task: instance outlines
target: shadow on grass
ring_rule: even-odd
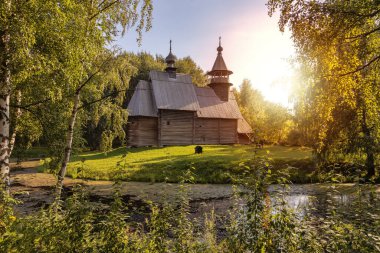
[[[173,160],[168,163],[164,163],[146,164],[140,167],[140,169],[132,172],[128,176],[131,181],[143,181],[158,182],[180,182],[187,170],[191,170],[195,183],[213,183],[220,184],[231,183],[235,179],[244,175],[244,173],[253,173],[254,169],[243,166],[252,164],[252,160],[247,158],[242,160],[230,160],[228,161],[221,159],[221,156],[214,156],[214,159],[200,160],[201,159]],[[287,161],[281,160],[273,160],[273,171],[288,169],[289,171],[290,180],[295,183],[312,183],[318,181],[314,178],[313,173],[315,167],[314,163],[309,159],[304,159],[300,160]]]
[[[203,154],[193,154],[195,145],[191,146],[152,148],[150,147],[126,149],[128,148],[119,148],[107,153],[86,153],[75,157],[71,162],[77,162],[82,160],[91,161],[93,167],[87,163],[80,173],[75,171],[75,167],[80,168],[77,163],[72,170],[71,175],[89,179],[117,180],[132,181],[157,182],[177,182],[181,181],[186,171],[191,170],[195,183],[231,183],[235,177],[240,176],[244,173],[251,173],[240,164],[249,164],[255,156],[263,157],[267,155],[266,148],[258,150],[252,146],[222,146],[204,145]],[[281,169],[289,167],[296,167],[292,172],[295,183],[303,183],[310,182],[309,175],[311,166],[311,159],[298,159],[307,156],[298,148],[293,149],[287,156],[291,159],[283,159],[284,147],[270,147],[273,158],[274,168]],[[103,168],[99,161],[109,158],[107,168]],[[121,157],[126,154],[125,158]]]

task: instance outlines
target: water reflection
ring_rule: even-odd
[[[272,200],[275,204],[282,198],[286,201],[287,205],[296,211],[296,213],[302,216],[307,213],[316,216],[326,217],[333,210],[339,209],[344,210],[348,213],[352,212],[354,215],[355,208],[363,202],[369,203],[372,202],[375,206],[379,202],[375,200],[380,198],[379,190],[380,186],[366,185],[344,184],[337,185],[329,184],[308,184],[306,185],[291,185],[286,187],[275,185],[270,186],[269,190]]]

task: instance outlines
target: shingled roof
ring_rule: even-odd
[[[129,113],[129,116],[138,116],[157,117],[157,113],[158,111],[152,95],[152,89],[150,83],[146,81],[140,80],[135,89],[135,91],[131,99],[127,109]]]
[[[208,87],[198,87],[193,84],[189,75],[177,74],[175,78],[170,78],[167,72],[150,71],[150,82],[144,81],[139,82],[128,106],[129,116],[141,116],[158,117],[158,109],[181,110],[197,112],[197,117],[204,118],[238,119],[238,133],[250,133],[252,130],[241,114],[235,98],[233,92],[230,91],[228,101],[223,101],[217,96],[212,88]]]
[[[221,101],[219,97],[215,93],[213,89],[208,87],[195,87],[200,108],[197,112],[197,117],[208,118],[218,118],[233,119],[237,119],[242,118],[239,108],[237,104],[234,96],[232,92],[230,92],[229,101]]]
[[[188,75],[179,75],[175,78],[170,78],[167,72],[150,71],[150,75],[151,83],[156,104],[157,109],[185,110],[188,111],[195,111],[199,110],[199,106],[196,93],[195,92],[194,86],[191,81],[191,77]]]
[[[238,118],[238,127],[237,132],[241,134],[247,134],[252,133],[252,129],[250,125],[248,123],[244,118],[240,118],[239,120]]]

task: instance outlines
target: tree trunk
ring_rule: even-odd
[[[13,151],[17,134],[19,129],[18,125],[19,125],[17,121],[18,121],[21,116],[22,112],[20,107],[18,107],[15,114],[15,119],[14,123],[15,125],[9,143],[9,156],[10,158]],[[16,100],[17,106],[20,106],[21,104],[22,95],[20,90],[17,91]]]
[[[71,114],[70,121],[68,126],[64,156],[62,161],[60,170],[58,174],[58,178],[56,186],[56,199],[60,199],[63,185],[63,181],[66,174],[67,166],[68,162],[69,163],[72,147],[74,132],[74,128],[80,100],[80,93],[79,91],[75,93],[74,102],[74,106]]]
[[[365,144],[366,160],[365,164],[367,171],[366,179],[369,179],[375,175],[375,169],[374,148],[374,141],[371,133],[371,129],[368,126],[366,120],[366,111],[364,107],[363,111],[362,128],[365,138]]]
[[[370,179],[371,178],[375,175],[375,164],[374,153],[372,152],[367,152],[366,164],[367,172],[366,178]]]
[[[4,94],[2,90],[0,97],[0,139],[1,137],[0,144],[0,171],[2,182],[4,183],[6,191],[9,191],[10,180],[9,175],[10,168],[9,165],[9,124],[10,126],[9,117],[9,106],[10,94]]]
[[[8,193],[9,191],[10,180],[9,175],[9,127],[10,129],[9,111],[10,95],[11,85],[10,58],[10,38],[9,27],[5,26],[2,31],[0,31],[1,38],[0,39],[0,57],[1,61],[0,72],[0,176],[1,182],[5,185],[5,189]],[[11,1],[7,1],[5,5],[9,13],[11,9]]]

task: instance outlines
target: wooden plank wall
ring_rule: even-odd
[[[161,138],[161,146],[170,145],[189,145],[193,143],[193,128],[194,112],[185,111],[167,110],[160,110],[161,116],[160,124]]]
[[[128,117],[128,146],[158,146],[157,139],[157,118],[153,117]]]
[[[219,144],[220,140],[219,139],[219,119],[195,118],[195,138],[194,140],[195,144]]]
[[[188,145],[195,144],[231,144],[238,143],[237,124],[237,120],[231,119],[196,118],[194,112],[170,110],[160,110],[160,118],[150,117],[129,117],[128,122],[128,145],[137,147],[142,146]]]
[[[231,119],[220,119],[220,144],[231,144],[238,143],[237,130],[237,120]]]
[[[195,141],[194,139],[195,144],[231,144],[238,143],[237,134],[237,120],[231,119],[222,119],[200,118],[196,118],[195,125]]]

